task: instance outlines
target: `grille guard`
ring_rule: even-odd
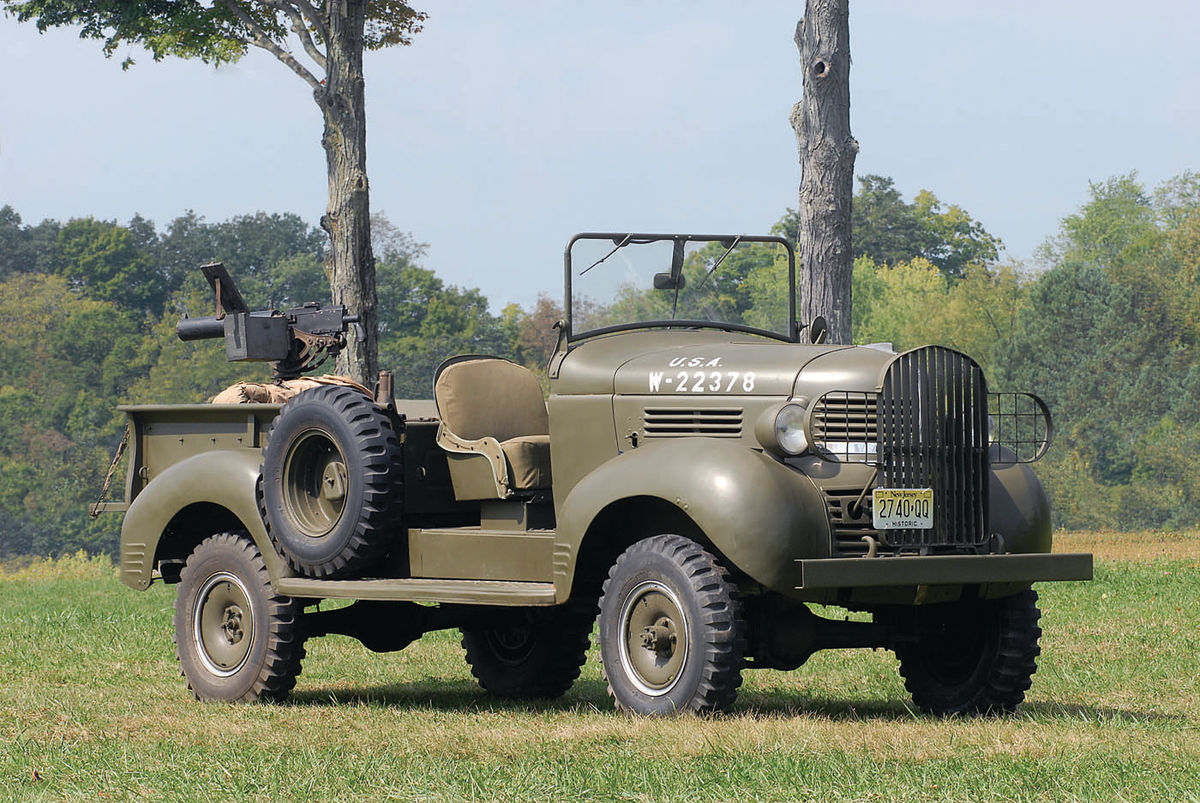
[[[1042,458],[1049,448],[1053,435],[1053,423],[1048,407],[1042,399],[1034,394],[1022,392],[989,392],[988,408],[994,429],[992,440],[992,455],[992,464],[1032,463]]]

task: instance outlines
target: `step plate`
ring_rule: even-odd
[[[555,604],[555,589],[552,583],[475,580],[409,579],[325,580],[304,578],[285,578],[276,583],[279,593],[295,597],[323,599],[331,598],[363,600],[406,601],[507,606],[551,606]]]

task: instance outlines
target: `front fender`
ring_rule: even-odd
[[[997,533],[1003,537],[1005,550],[1014,553],[1049,553],[1052,546],[1052,529],[1050,505],[1040,480],[1029,465],[1017,462],[1014,453],[1002,447],[992,446],[993,465],[990,483],[990,532]],[[997,463],[998,459],[1012,462]]]
[[[258,450],[218,450],[201,453],[174,464],[157,476],[138,494],[129,507],[122,524],[120,578],[126,585],[142,591],[150,585],[157,547],[169,523],[184,508],[197,503],[207,503],[223,507],[237,518],[255,541],[267,565],[272,581],[292,575],[291,571],[273,549],[259,513],[255,493],[259,471],[260,455]]]
[[[656,497],[676,506],[701,528],[710,541],[734,566],[768,588],[789,593],[798,585],[796,558],[828,557],[829,531],[822,495],[808,477],[738,442],[701,438],[686,438],[627,451],[592,471],[572,489],[562,504],[557,520],[560,541],[570,544],[572,560],[565,574],[574,577],[574,558],[592,522],[607,506],[634,497]]]

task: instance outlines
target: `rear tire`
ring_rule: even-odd
[[[746,642],[743,614],[726,570],[701,545],[678,535],[658,535],[633,544],[618,558],[604,584],[599,616],[602,665],[609,691],[619,709],[636,714],[653,715],[723,711],[733,704],[742,681],[741,672]]]
[[[925,626],[918,643],[896,650],[905,684],[917,706],[926,712],[937,715],[996,715],[1012,713],[1024,699],[1025,693],[1030,687],[1040,649],[1038,643],[1041,633],[1036,591],[1028,589],[1022,593],[997,600],[939,605],[922,612]]]
[[[471,671],[483,689],[500,697],[514,699],[555,699],[568,691],[578,677],[590,645],[590,635],[595,619],[595,604],[587,605],[570,603],[556,608],[532,608],[514,611],[505,623],[486,628],[462,629],[462,643]]]
[[[335,385],[313,388],[290,399],[279,412],[263,452],[261,498],[263,518],[275,548],[294,570],[305,576],[333,579],[356,575],[384,556],[391,543],[403,503],[401,449],[388,414],[356,389]]]
[[[300,605],[294,599],[274,593],[263,557],[252,540],[244,533],[221,533],[207,538],[190,554],[181,572],[173,619],[176,654],[188,686],[199,700],[217,700],[230,702],[283,701],[294,686],[305,654]]]

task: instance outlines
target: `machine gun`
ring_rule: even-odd
[[[223,263],[217,262],[201,266],[200,270],[213,288],[216,302],[216,315],[192,318],[185,316],[176,326],[177,336],[184,341],[224,337],[229,361],[273,361],[276,380],[295,379],[303,373],[314,370],[345,347],[347,331],[352,323],[359,338],[364,337],[358,315],[349,315],[343,305],[322,306],[314,301],[282,312],[277,310],[250,311]]]

